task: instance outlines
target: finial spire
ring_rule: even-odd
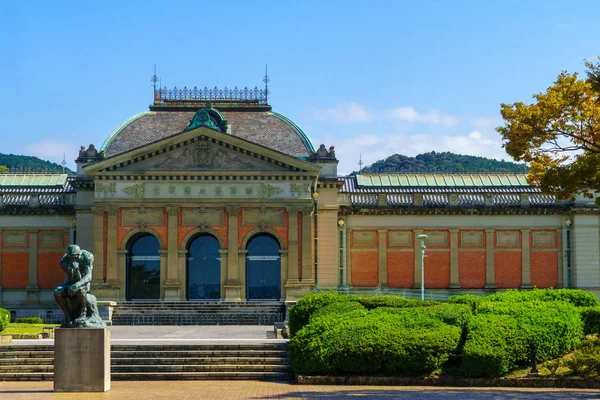
[[[67,154],[63,153],[63,159],[61,163],[62,167],[62,174],[66,173],[65,172],[65,167],[67,163],[66,160],[66,155]]]
[[[157,90],[157,82],[159,82],[159,79],[156,74],[156,64],[154,64],[154,73],[151,79],[151,81],[153,84],[153,95],[156,103],[156,101],[161,97],[156,95],[158,95]]]
[[[359,173],[363,172],[362,171],[362,168],[363,164],[364,164],[362,160],[361,153],[359,153],[359,163],[358,161],[359,169]]]
[[[268,76],[268,67],[269,66],[265,65],[265,75],[263,79],[263,81],[265,84],[265,100],[268,105],[269,86],[270,79]]]

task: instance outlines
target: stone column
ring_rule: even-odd
[[[381,287],[387,287],[387,230],[378,230],[378,244],[379,242],[378,252],[379,279],[378,282]]]
[[[416,237],[422,233],[423,233],[423,229],[413,229],[414,247],[414,279],[413,288],[420,289],[421,285],[421,257],[420,240]]]
[[[103,284],[105,276],[104,275],[104,240],[103,236],[104,230],[104,207],[93,207],[92,209],[94,222],[93,225],[93,246],[94,264],[92,286],[100,286]]]
[[[159,283],[160,286],[159,299],[165,299],[165,285],[167,274],[167,250],[159,250],[160,261],[160,273],[159,278],[160,282]]]
[[[486,229],[486,280],[485,289],[496,289],[495,281],[494,260],[495,260],[494,239],[495,229]]]
[[[117,258],[118,272],[117,276],[119,282],[123,282],[123,284],[113,290],[112,291],[113,295],[110,295],[110,298],[115,299],[126,299],[126,279],[127,259],[127,255],[128,251],[125,249],[117,249]]]
[[[181,301],[181,283],[179,275],[178,254],[178,221],[179,207],[167,207],[168,220],[167,225],[167,267],[166,279],[164,285],[164,289],[165,293],[164,297],[165,301]]]
[[[312,206],[307,206],[302,209],[302,278],[301,283],[310,287],[314,286],[314,276],[313,248],[312,227],[313,223],[312,210]]]
[[[280,257],[280,265],[281,269],[280,284],[281,291],[280,292],[280,300],[286,300],[288,286],[285,284],[288,279],[289,257],[288,259],[289,254],[288,250],[281,249],[279,253]],[[291,289],[290,287],[290,292],[293,292],[293,285]]]
[[[458,234],[459,229],[450,229],[450,287],[455,289],[460,288],[459,273]]]
[[[37,258],[38,258],[38,229],[28,229],[29,237],[29,256],[28,285],[26,286],[27,298],[26,302],[30,304],[37,304],[39,301],[38,272]]]
[[[228,215],[228,253],[227,278],[224,286],[225,288],[225,301],[241,301],[241,286],[238,261],[238,242],[239,238],[238,223],[240,209],[240,205],[231,205],[226,208]]]
[[[186,268],[187,250],[177,250],[177,262],[178,274],[183,281],[182,288],[179,292],[180,296],[179,301],[187,301],[187,285]],[[225,270],[221,267],[221,275],[222,287],[224,280]],[[221,297],[223,297],[223,290],[221,290]]]
[[[237,252],[238,257],[237,258],[237,267],[238,275],[240,278],[240,284],[235,289],[240,301],[242,300],[245,301],[247,300],[246,287],[246,262],[247,250],[239,249]]]
[[[228,259],[228,250],[219,249],[220,259],[220,278],[221,276],[220,283],[220,296],[221,300],[225,300],[225,286],[227,277]]]
[[[530,241],[531,229],[521,229],[522,247],[521,251],[522,257],[522,279],[521,288],[526,289],[532,288],[531,283],[530,257],[531,252],[530,249]]]
[[[119,245],[117,242],[117,232],[118,228],[117,223],[117,219],[118,207],[112,206],[107,208],[108,215],[107,222],[107,241],[106,245],[107,251],[107,284],[115,288],[119,288],[120,284],[118,277],[117,249]]]

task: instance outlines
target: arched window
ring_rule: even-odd
[[[188,247],[186,271],[187,279],[187,293],[186,295],[188,300],[215,300],[220,299],[221,292],[220,259],[220,242],[212,235],[205,234],[196,237],[191,241]]]
[[[279,300],[281,296],[281,269],[280,246],[277,240],[270,235],[266,234],[261,234],[254,237],[249,241],[247,246],[246,269],[246,294],[247,300]]]
[[[160,245],[156,237],[150,234],[144,234],[133,238],[128,242],[127,250],[126,297],[127,300],[155,300],[160,298]]]

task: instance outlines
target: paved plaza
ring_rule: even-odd
[[[114,381],[112,385],[112,390],[105,393],[85,393],[85,400],[119,400],[133,398],[142,400],[163,399],[183,399],[187,400],[208,399],[234,400],[241,399],[271,400],[278,399],[354,399],[358,398],[368,400],[388,399],[411,400],[460,400],[464,399],[485,400],[502,400],[506,399],[535,400],[569,399],[582,400],[600,399],[600,391],[557,389],[519,389],[509,388],[505,389],[475,388],[454,388],[367,386],[316,386],[254,381],[202,381],[148,382]],[[79,399],[83,398],[81,393],[52,393],[52,382],[0,382],[0,400],[46,400]]]

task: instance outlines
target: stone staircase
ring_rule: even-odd
[[[283,302],[161,302],[133,302],[119,302],[113,311],[112,320],[112,325],[273,325],[284,321],[285,315],[285,310]]]
[[[265,343],[259,344],[193,345],[111,345],[111,380],[245,380],[266,380],[289,381],[294,379],[294,375],[290,367],[286,343]],[[18,381],[53,380],[53,345],[8,345],[0,347],[0,381]]]

